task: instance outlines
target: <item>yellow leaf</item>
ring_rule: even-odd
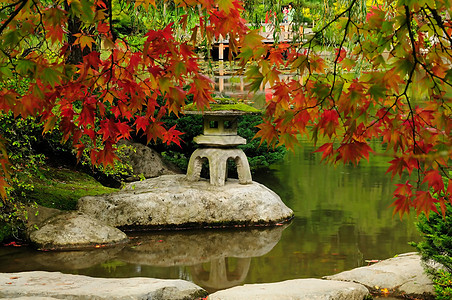
[[[115,43],[109,38],[105,38],[104,40],[103,38],[102,45],[102,49],[114,49],[115,47]]]
[[[256,47],[257,46],[262,45],[262,43],[263,37],[259,34],[258,30],[253,30],[245,36],[243,44],[243,47],[248,47],[252,49]]]
[[[50,131],[54,129],[57,120],[56,116],[52,116],[46,120],[44,125],[43,132],[41,133],[45,134],[45,133]]]
[[[224,11],[227,14],[229,14],[231,8],[233,8],[233,2],[230,0],[219,0],[218,3],[219,9]]]
[[[93,38],[89,36],[82,35],[78,37],[74,43],[75,44],[80,44],[80,45],[83,50],[86,46],[87,47],[90,49],[92,49],[92,44],[96,42],[94,40]]]

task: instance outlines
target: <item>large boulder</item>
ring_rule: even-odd
[[[40,299],[36,297],[51,297],[61,299],[104,299],[113,300],[126,299],[130,300],[139,299],[167,300],[190,299],[196,299],[207,294],[203,289],[192,283],[182,280],[165,280],[149,278],[139,278],[116,279],[95,278],[86,276],[65,274],[57,272],[47,272],[37,271],[35,272],[11,273],[0,273],[0,298],[33,297],[33,299]]]
[[[138,180],[142,176],[145,178],[152,178],[157,177],[162,175],[177,174],[182,173],[175,166],[169,163],[164,161],[160,154],[151,148],[145,145],[138,143],[133,143],[126,141],[120,142],[128,146],[123,150],[124,156],[123,160],[131,165],[133,172],[133,176],[132,176],[126,180],[131,181]]]
[[[410,298],[425,299],[434,299],[434,291],[432,282],[425,272],[421,260],[420,255],[416,253],[406,253],[390,259],[384,260],[373,265],[357,268],[334,275],[325,277],[325,279],[345,281],[360,283],[365,286],[374,293],[379,293],[388,294],[396,296],[405,296]]]
[[[240,300],[244,299],[251,300],[328,300],[362,300],[370,294],[364,286],[354,283],[335,281],[330,281],[318,279],[296,279],[281,282],[264,284],[249,284],[220,291],[214,293],[208,296],[208,300]]]
[[[92,218],[79,212],[74,211],[72,212],[66,212],[55,215],[44,221],[38,229],[31,232],[29,236],[31,242],[40,249],[45,250],[67,250],[85,248],[109,246],[128,242],[128,238],[126,234],[115,228],[101,223],[100,221]]]
[[[78,209],[82,212],[95,218],[111,226],[126,228],[181,227],[230,226],[239,224],[248,225],[268,225],[289,220],[293,215],[293,211],[286,206],[277,194],[259,183],[239,184],[238,180],[229,179],[224,186],[219,187],[211,185],[205,180],[190,182],[185,179],[185,175],[164,175],[159,177],[128,184],[122,191],[104,195],[82,197],[78,203]]]
[[[48,208],[43,206],[37,205],[33,206],[30,206],[26,207],[27,213],[27,228],[29,233],[35,230],[35,228],[40,226],[47,220],[52,217],[62,213],[63,211],[58,209],[52,208]]]

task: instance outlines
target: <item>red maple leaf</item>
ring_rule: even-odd
[[[363,142],[355,141],[350,142],[352,143],[344,143],[337,149],[338,155],[335,161],[342,160],[344,163],[351,162],[355,165],[358,164],[361,159],[364,158],[368,159],[369,155],[369,152],[373,152],[371,148],[367,143]]]
[[[408,182],[410,181],[407,181],[403,184],[396,184],[397,187],[394,193],[394,198],[397,198],[396,199],[392,204],[391,206],[395,206],[394,207],[393,215],[397,213],[399,213],[400,220],[406,212],[408,215],[413,204],[412,198],[413,194],[412,189],[414,187]]]
[[[335,134],[336,130],[339,125],[339,116],[336,110],[332,109],[330,110],[325,110],[322,114],[318,124],[319,128],[324,132],[324,135],[328,135],[329,139],[330,138]]]
[[[346,56],[347,53],[345,49],[343,48],[340,49],[339,48],[335,49],[336,53],[335,52],[337,62],[341,62]]]
[[[438,201],[438,200],[431,196],[430,192],[426,191],[417,191],[415,196],[414,203],[416,208],[417,214],[418,216],[423,211],[427,218],[429,218],[429,215],[430,211],[434,211],[434,212],[438,213],[435,203],[439,202]]]
[[[403,171],[407,170],[410,174],[412,173],[413,169],[417,169],[418,167],[418,162],[415,158],[410,158],[406,159],[402,157],[396,157],[396,158],[390,161],[391,166],[387,168],[386,174],[390,172],[392,172],[392,178],[397,174],[402,175]]]
[[[322,153],[322,157],[321,160],[322,162],[325,158],[326,159],[334,153],[333,143],[326,143],[324,144],[314,151],[315,152],[320,152]]]
[[[444,191],[444,183],[441,175],[438,170],[430,170],[426,172],[425,173],[423,183],[427,182],[428,186],[433,188],[434,192],[439,194],[442,191]]]
[[[178,130],[175,129],[176,125],[173,126],[165,132],[163,134],[163,139],[162,137],[163,142],[169,145],[174,142],[176,144],[180,147],[181,147],[180,142],[182,141],[180,137],[183,133]]]

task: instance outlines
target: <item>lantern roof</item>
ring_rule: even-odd
[[[210,116],[238,116],[248,114],[262,114],[261,110],[260,110],[242,102],[240,102],[236,99],[232,98],[213,98],[217,103],[210,103],[209,108],[200,111],[194,103],[186,105],[183,110],[185,114],[198,114]]]

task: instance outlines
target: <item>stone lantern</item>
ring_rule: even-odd
[[[245,114],[254,113],[259,113],[260,111],[244,104],[226,105],[222,108],[223,104],[213,104],[211,110],[202,112],[197,110],[193,111],[184,111],[188,114],[202,114],[204,119],[204,125],[203,134],[194,138],[194,141],[202,147],[194,151],[190,158],[187,171],[186,178],[190,181],[199,181],[203,160],[207,159],[209,163],[210,184],[217,186],[224,186],[227,178],[227,161],[230,159],[234,160],[236,165],[239,179],[239,183],[244,184],[252,183],[252,178],[248,161],[244,151],[236,147],[240,145],[246,144],[246,139],[237,135],[238,117]]]

